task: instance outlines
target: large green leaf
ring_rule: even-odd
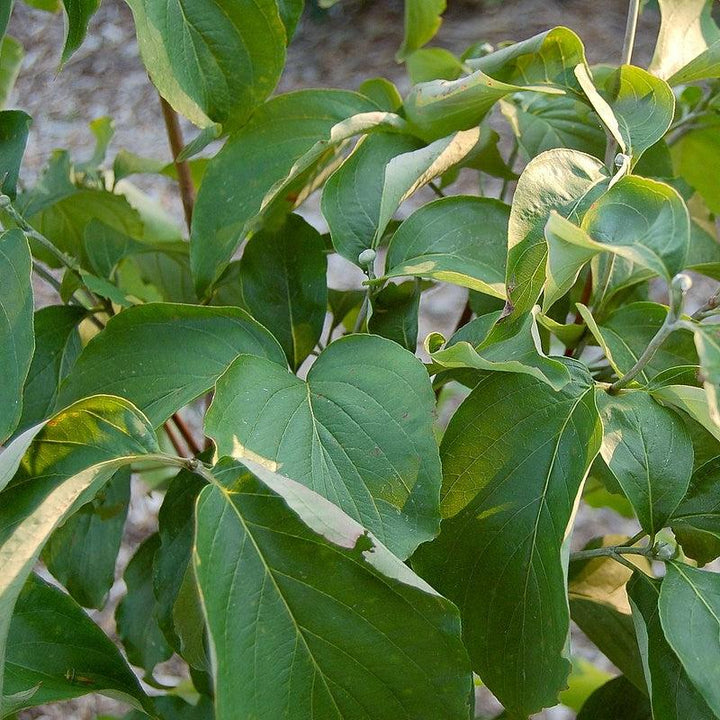
[[[311,367],[306,382],[266,359],[244,356],[239,358],[217,382],[214,399],[206,417],[206,433],[215,440],[219,454],[240,458],[263,458],[278,465],[282,472],[328,498],[371,531],[393,552],[404,560],[419,544],[435,536],[439,523],[440,464],[432,429],[434,398],[425,367],[407,351],[390,341],[373,335],[354,335],[332,342]]]
[[[159,450],[156,437],[148,421],[128,401],[108,396],[97,396],[76,403],[54,417],[45,424],[32,429],[17,438],[0,456],[0,488],[4,488],[0,505],[0,565],[3,569],[0,579],[0,666],[4,662],[7,631],[15,602],[43,547],[54,530],[95,495],[118,469]],[[21,454],[18,468],[16,457]]]
[[[581,91],[573,72],[574,67],[585,62],[584,48],[578,36],[567,28],[559,27],[497,51],[482,58],[465,60],[474,73],[453,81],[436,80],[414,86],[406,98],[404,106],[407,117],[416,132],[427,139],[442,137],[452,132],[476,127],[496,102],[507,95],[526,89],[536,91],[563,94],[566,88]]]
[[[155,0],[128,0],[133,14],[141,56],[151,78],[162,96],[179,112],[202,128],[218,122],[228,129],[240,126],[250,114],[274,89],[284,66],[287,34],[275,0],[189,0],[166,2]]]
[[[293,180],[307,176],[325,154],[334,155],[335,146],[354,134],[357,122],[343,125],[343,121],[358,114],[372,114],[378,123],[389,113],[374,112],[378,108],[370,101],[357,93],[329,90],[305,90],[276,97],[261,107],[246,126],[231,137],[223,148],[210,162],[199,191],[194,211],[191,238],[191,254],[193,271],[199,293],[204,294],[223,272],[238,245],[251,229],[262,209],[266,198],[272,196],[292,208],[297,197],[297,188],[293,187]]]
[[[479,129],[473,129],[438,140],[425,147],[418,148],[416,140],[401,135],[379,134],[366,138],[349,159],[329,179],[323,193],[322,210],[330,228],[333,244],[337,252],[352,262],[358,263],[358,255],[365,249],[377,246],[395,212],[403,201],[434,178],[460,163],[476,147],[479,137]]]
[[[197,508],[195,567],[215,658],[216,720],[235,720],[239,707],[249,717],[365,718],[370,719],[436,717],[464,720],[469,716],[472,685],[467,655],[460,640],[460,624],[456,608],[433,590],[363,528],[334,505],[302,485],[251,463],[252,473],[233,463],[223,463],[215,469],[219,484],[203,490]],[[217,568],[231,568],[219,574]]]
[[[0,165],[2,169],[0,177],[0,191],[11,198],[15,197],[20,167],[32,121],[29,115],[20,110],[5,110],[0,112]]]
[[[412,53],[420,48],[435,36],[442,22],[441,17],[446,8],[446,0],[406,0],[404,4],[404,35],[403,42],[395,56],[398,61],[404,60]]]
[[[65,63],[76,50],[80,47],[86,36],[89,21],[97,10],[100,4],[100,0],[62,0],[67,19],[67,31],[62,56],[62,63]]]
[[[601,426],[595,403],[593,383],[581,364],[567,361],[573,381],[557,392],[541,381],[527,376],[493,373],[486,375],[454,414],[440,445],[444,473],[441,508],[444,518],[438,539],[420,548],[413,558],[413,568],[459,606],[463,622],[463,636],[475,670],[512,716],[524,717],[556,702],[558,691],[563,688],[571,666],[565,653],[570,621],[566,585],[566,563],[563,546],[583,479],[601,444]]]
[[[0,366],[2,370],[2,381],[0,385],[0,443],[7,439],[17,426],[22,414],[22,389],[29,371],[34,351],[33,318],[33,295],[31,283],[31,258],[29,246],[23,233],[17,229],[0,234],[0,327]]]
[[[720,688],[717,682],[717,666],[720,655],[720,575],[677,563],[669,563],[661,587],[658,607],[662,629],[669,644],[675,652],[690,681],[716,716],[720,715]]]
[[[0,37],[0,110],[6,106],[20,70],[24,56],[24,51],[20,42],[9,36]]]
[[[141,544],[128,564],[123,577],[127,587],[127,593],[116,608],[115,617],[118,633],[131,663],[145,670],[146,677],[151,677],[155,665],[168,659],[173,654],[158,624],[157,611],[153,586],[153,561],[160,544],[159,534],[152,535]]]
[[[694,687],[677,656],[669,644],[663,631],[658,605],[661,594],[661,585],[659,581],[652,579],[641,573],[637,573],[627,586],[633,612],[633,618],[642,655],[647,684],[654,717],[672,720],[683,720],[687,718],[712,718],[713,716],[704,700]],[[685,614],[690,609],[686,606],[681,612]]]
[[[556,149],[543,153],[535,158],[528,164],[520,177],[513,199],[508,230],[508,256],[506,274],[506,281],[511,309],[518,314],[526,313],[535,304],[541,293],[545,280],[547,245],[544,235],[545,226],[552,210],[574,222],[579,222],[590,205],[604,190],[608,177],[602,162],[596,158],[574,150]]]
[[[62,406],[81,398],[100,392],[112,393],[128,399],[144,412],[154,426],[159,426],[175,412],[211,388],[215,381],[239,354],[255,354],[285,366],[285,356],[277,342],[265,329],[240,308],[216,308],[158,303],[152,303],[130,308],[111,318],[105,329],[89,342],[61,387],[57,406]]]
[[[72,367],[81,350],[81,345],[78,325],[86,315],[86,311],[79,306],[61,305],[44,307],[34,313],[35,350],[24,386],[22,416],[18,425],[18,430],[23,430],[47,418],[53,412],[59,385]]]
[[[580,305],[579,309],[591,332],[603,350],[609,362],[619,375],[624,375],[634,366],[651,340],[656,334],[665,320],[668,310],[666,306],[649,302],[635,302],[621,307],[610,315],[599,325],[595,322],[587,309]],[[639,382],[648,384],[661,372],[682,366],[697,366],[699,361],[694,347],[692,334],[681,328],[670,335],[643,368],[637,377]]]
[[[685,327],[693,330],[695,343],[700,363],[700,377],[707,395],[711,418],[720,426],[720,413],[718,395],[720,391],[720,325],[703,325],[696,323],[687,323]]]
[[[705,52],[710,44],[720,38],[720,34],[711,16],[713,0],[659,0],[661,15],[661,25],[653,57],[649,67],[650,71],[664,79],[671,79],[686,66]]]
[[[493,313],[479,317],[460,330],[443,348],[438,347],[444,342],[444,338],[436,332],[426,338],[426,345],[434,365],[433,370],[440,368],[448,369],[469,368],[477,370],[528,374],[559,390],[570,381],[570,375],[564,363],[559,359],[546,356],[542,349],[536,319],[537,309],[514,320],[499,317],[501,313]]]
[[[662,402],[680,410],[686,413],[717,439],[720,440],[720,428],[711,416],[707,395],[702,388],[671,384],[653,388],[651,392],[654,397]]]
[[[4,690],[7,695],[15,695],[34,688],[33,693],[15,709],[66,700],[90,693],[103,693],[152,712],[152,702],[142,690],[135,676],[114,644],[71,598],[59,589],[43,581],[36,574],[31,574],[19,595],[10,624],[4,671]],[[4,718],[5,703],[0,714]]]
[[[119,469],[104,488],[98,492],[91,502],[84,506],[53,533],[43,551],[42,558],[50,571],[62,584],[81,606],[102,609],[108,593],[115,580],[115,566],[121,543],[130,500],[130,468]]]
[[[642,528],[652,537],[667,524],[668,519],[688,490],[693,464],[693,448],[689,432],[679,416],[673,411],[663,407],[646,392],[629,390],[613,396],[603,391],[598,391],[598,405],[604,429],[601,455],[635,509]]]
[[[687,494],[673,513],[670,522],[673,531],[685,554],[703,565],[720,557],[720,456],[716,456],[695,468]]]
[[[495,199],[466,196],[456,196],[440,199],[423,206],[402,223],[391,239],[386,259],[387,277],[410,275],[448,282],[504,298],[505,294],[504,281],[509,207]]]
[[[284,225],[276,230],[264,230],[253,236],[247,245],[240,261],[237,287],[242,305],[278,339],[292,368],[297,369],[316,345],[323,328],[327,303],[326,260],[324,243],[318,231],[297,215],[290,215]]]

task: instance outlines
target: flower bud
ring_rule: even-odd
[[[376,257],[376,252],[372,249],[366,249],[359,254],[358,258],[358,262],[361,266],[365,267],[371,265],[374,261]]]

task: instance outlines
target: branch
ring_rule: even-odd
[[[189,428],[177,411],[171,417],[171,419],[181,434],[190,452],[194,455],[197,455],[202,451]]]
[[[190,231],[195,198],[195,190],[188,161],[178,162],[177,158],[184,146],[178,115],[165,99],[160,97],[161,105],[174,165],[177,171],[180,191],[188,231]]]

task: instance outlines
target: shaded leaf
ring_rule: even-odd
[[[22,390],[31,365],[34,349],[33,318],[33,293],[31,283],[31,258],[29,246],[24,234],[19,230],[11,230],[0,234],[0,312],[0,366],[2,370],[2,381],[0,385],[0,443],[4,442],[14,431],[20,420],[22,412]]]
[[[81,45],[85,38],[87,32],[88,24],[91,18],[97,10],[100,4],[100,0],[62,0],[67,19],[67,33],[63,50],[61,63],[64,64]]]
[[[4,671],[4,692],[12,696],[33,687],[36,691],[23,703],[16,705],[17,709],[70,699],[90,693],[103,693],[151,711],[151,701],[142,690],[137,680],[114,644],[71,598],[62,591],[31,573],[18,597],[10,625]],[[2,709],[5,711],[5,696]]]
[[[327,303],[327,287],[326,280],[327,264],[322,237],[315,229],[299,216],[291,214],[284,225],[276,230],[262,230],[250,239],[239,263],[238,291],[243,305],[255,319],[264,325],[279,341],[292,368],[297,369],[316,345],[323,328]]]
[[[25,149],[29,131],[32,121],[31,117],[21,110],[5,110],[0,112],[0,189],[2,193],[14,199],[22,159]],[[3,48],[7,39],[3,40]],[[0,97],[0,107],[3,105]]]
[[[628,585],[628,591],[633,610],[633,618],[645,668],[646,680],[654,717],[672,720],[681,720],[692,717],[703,718],[711,718],[713,714],[690,680],[677,656],[668,642],[662,625],[658,602],[662,596],[661,583],[641,573],[637,573]],[[683,615],[689,610],[687,605],[682,610]]]
[[[398,285],[390,283],[379,293],[372,297],[372,313],[368,321],[368,331],[394,341],[406,349],[415,352],[417,346],[418,324],[418,314],[421,291],[420,283],[416,281],[409,281]]]
[[[461,643],[458,611],[342,511],[307,488],[251,462],[252,474],[237,464],[223,463],[214,470],[221,485],[208,487],[199,495],[194,558],[212,645],[222,662],[214,667],[217,720],[236,718],[238,706],[259,717],[318,716],[339,720],[350,717],[412,719],[426,715],[461,720],[468,718],[472,684],[466,652]],[[233,571],[219,575],[214,568],[231,566]]]
[[[609,681],[596,690],[586,701],[577,716],[577,720],[615,720],[621,716],[624,720],[652,720],[652,712],[646,696],[641,692],[624,676],[619,676]]]
[[[215,308],[159,303],[131,307],[111,318],[105,329],[90,341],[60,388],[57,406],[63,406],[77,399],[102,391],[124,396],[145,413],[152,424],[158,427],[174,413],[211,388],[215,381],[239,354],[257,354],[285,366],[284,353],[269,332],[240,308]]]
[[[13,89],[23,61],[25,53],[21,43],[14,38],[7,36],[2,37],[2,33],[0,33],[0,109],[4,108],[7,104],[11,93]]]
[[[122,467],[89,503],[81,508],[53,533],[43,551],[42,557],[49,570],[68,591],[77,602],[84,607],[99,609],[103,607],[108,593],[115,579],[115,567],[130,501],[130,470]]]
[[[333,342],[320,354],[303,381],[277,364],[264,359],[241,356],[217,382],[214,398],[206,416],[205,432],[216,442],[219,455],[253,459],[262,458],[278,465],[282,472],[326,497],[374,533],[389,549],[404,560],[420,543],[432,538],[437,531],[440,466],[432,430],[434,397],[427,373],[420,361],[391,341],[372,335],[350,335]]]
[[[157,609],[153,587],[153,561],[160,544],[160,537],[155,533],[143,542],[135,552],[126,569],[123,577],[127,587],[127,593],[116,608],[115,615],[118,634],[132,664],[144,669],[146,677],[151,678],[155,665],[168,659],[173,654],[158,624]]]
[[[463,622],[463,637],[475,670],[512,716],[524,717],[556,702],[557,693],[565,684],[571,665],[564,655],[569,631],[569,624],[563,543],[583,479],[600,445],[601,431],[592,382],[583,367],[574,362],[566,362],[573,379],[558,393],[536,378],[492,372],[483,377],[451,419],[442,441],[443,481],[441,508],[444,519],[438,539],[420,548],[413,558],[413,568],[459,606]]]
[[[18,430],[23,430],[49,417],[54,410],[58,387],[73,365],[81,350],[81,345],[78,325],[86,315],[86,311],[79,306],[62,305],[45,307],[34,313],[35,350],[23,390],[23,403],[22,416],[18,425]]]

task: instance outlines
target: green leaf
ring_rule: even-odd
[[[641,692],[624,676],[619,676],[609,681],[596,690],[586,701],[577,716],[577,720],[616,720],[620,717],[624,720],[652,720],[651,709],[646,696]]]
[[[593,107],[610,131],[624,153],[631,156],[635,161],[649,148],[659,141],[665,134],[672,123],[675,107],[675,99],[671,89],[665,81],[650,74],[644,69],[630,65],[622,65],[606,78],[600,94],[592,88],[590,77],[583,74],[583,69],[579,68],[578,77]]]
[[[160,537],[155,533],[142,543],[130,561],[123,576],[127,587],[127,593],[117,606],[115,617],[118,633],[131,663],[144,669],[146,678],[150,678],[155,665],[168,659],[173,654],[158,624],[156,603],[153,587],[153,561],[160,544]]]
[[[328,300],[329,310],[332,315],[332,320],[330,334],[338,327],[342,324],[349,330],[353,328],[357,313],[367,293],[362,290],[337,290],[329,287],[328,292]]]
[[[152,303],[127,309],[110,319],[105,329],[91,340],[81,354],[59,391],[58,405],[63,406],[79,398],[102,392],[114,393],[129,400],[145,413],[152,424],[157,427],[175,412],[208,390],[239,354],[255,354],[285,366],[285,358],[281,348],[267,330],[240,308],[217,308],[159,303]]]
[[[17,430],[23,430],[49,417],[54,409],[59,384],[69,372],[81,350],[80,336],[77,327],[86,314],[85,309],[75,306],[62,305],[45,307],[35,312],[34,317],[35,350],[24,386],[22,415]]]
[[[673,513],[670,522],[673,531],[685,554],[696,561],[702,566],[720,557],[720,456],[715,456],[700,465],[693,472],[688,492]]]
[[[566,585],[566,557],[563,545],[582,481],[601,444],[601,427],[595,404],[593,383],[581,364],[566,361],[573,380],[558,393],[540,380],[523,375],[488,373],[453,415],[442,441],[443,481],[441,508],[444,519],[438,539],[420,549],[413,558],[413,567],[444,595],[458,604],[463,622],[463,637],[475,670],[512,716],[523,717],[556,703],[558,691],[564,687],[571,665],[564,655],[570,624]]]
[[[166,695],[154,698],[154,711],[156,716],[163,720],[214,720],[215,718],[212,702],[206,697],[202,696],[194,706],[177,695]],[[145,715],[136,710],[123,716],[122,720],[145,720]],[[96,720],[105,720],[103,717]]]
[[[406,0],[404,6],[404,36],[402,44],[396,54],[396,60],[401,61],[423,46],[435,36],[442,22],[441,17],[446,8],[446,0]]]
[[[509,207],[496,199],[465,196],[455,196],[440,199],[423,206],[402,223],[391,239],[386,259],[387,277],[416,276],[457,284],[501,298],[505,298],[504,277]]]
[[[160,93],[174,109],[202,128],[218,122],[229,130],[240,127],[255,109],[275,88],[285,63],[286,30],[275,0],[256,0],[251,3],[235,3],[224,0],[199,0],[164,2],[156,0],[128,0],[133,14],[141,56],[151,78]]]
[[[599,245],[629,261],[651,270],[669,281],[676,274],[684,269],[690,241],[690,224],[688,210],[680,195],[670,186],[660,182],[636,176],[625,176],[617,182],[593,204],[582,220],[582,229]],[[603,256],[601,260],[601,269],[610,264],[610,284],[617,284],[613,257]],[[631,265],[624,273],[626,277],[632,275],[634,269]]]
[[[402,98],[396,86],[390,81],[382,77],[378,77],[363,81],[358,87],[358,92],[368,98],[378,106],[382,110],[393,113],[397,113],[402,106]]]
[[[29,131],[32,121],[31,117],[21,110],[6,110],[0,112],[0,169],[0,191],[14,199],[16,194],[16,188],[22,159],[25,149]]]
[[[95,147],[92,154],[88,160],[75,165],[75,172],[92,173],[97,173],[100,167],[104,162],[106,158],[108,148],[115,134],[115,128],[114,121],[108,116],[101,116],[91,121],[88,126],[92,134],[95,138]]]
[[[690,680],[715,715],[720,715],[720,689],[716,681],[717,660],[720,655],[720,576],[679,563],[668,563],[665,577],[662,582],[658,606],[661,624],[669,645],[673,648]]]
[[[130,500],[130,470],[123,467],[92,500],[71,517],[53,533],[43,551],[42,558],[50,571],[82,607],[101,609],[104,605],[107,595],[115,579],[115,566],[121,543]]]
[[[649,69],[657,76],[677,84],[673,77],[705,51],[720,35],[711,15],[713,2],[709,0],[659,0],[661,15],[660,29],[653,57]]]
[[[0,109],[4,108],[7,104],[11,93],[13,89],[25,55],[23,47],[19,41],[9,36],[0,37]]]
[[[351,136],[356,123],[343,126],[342,121],[360,113],[370,113],[377,109],[371,101],[356,93],[330,90],[307,90],[278,96],[259,108],[249,123],[231,137],[223,148],[210,162],[198,195],[194,211],[191,238],[192,265],[198,291],[201,296],[220,276],[232,257],[234,251],[250,230],[263,209],[267,197],[282,200],[289,210],[295,205],[297,189],[292,187],[292,181],[307,176],[326,153],[334,154],[335,146]],[[384,117],[387,113],[375,113]]]
[[[6,0],[0,7],[0,39],[5,33],[13,10],[14,4],[14,0]]]
[[[306,382],[266,359],[241,356],[217,382],[214,398],[206,416],[205,432],[215,440],[219,455],[230,455],[237,458],[264,459],[282,468],[282,472],[328,498],[373,533],[393,552],[404,560],[419,544],[435,536],[438,525],[438,490],[441,480],[437,448],[432,433],[434,398],[429,378],[421,362],[393,342],[373,335],[352,335],[332,342],[311,367]]]
[[[506,277],[510,306],[515,314],[522,314],[531,309],[540,296],[545,280],[547,249],[544,231],[548,219],[553,211],[573,222],[579,222],[590,205],[604,191],[608,178],[602,162],[592,156],[572,150],[556,149],[545,152],[530,161],[521,175],[513,198],[508,231],[508,255]]]
[[[238,706],[253,717],[319,717],[337,720],[359,716],[369,719],[435,717],[464,720],[470,715],[471,676],[466,652],[461,643],[458,611],[340,509],[302,485],[249,462],[252,473],[237,464],[223,463],[214,470],[220,484],[204,489],[198,501],[194,560],[212,645],[219,662],[214,666],[216,720],[236,719]],[[217,574],[218,567],[230,567],[232,572]]]
[[[581,151],[602,159],[605,151],[606,137],[599,119],[592,109],[575,98],[541,94],[528,93],[515,102],[501,101],[500,108],[511,126],[521,149],[528,158],[532,158],[545,151],[557,148],[566,148]]]
[[[19,595],[10,624],[4,672],[4,691],[11,696],[35,687],[35,692],[15,709],[66,700],[90,693],[105,694],[151,712],[151,701],[142,690],[137,680],[114,644],[71,598],[62,591],[31,573]],[[7,699],[6,695],[3,699],[3,718]]]
[[[509,94],[524,90],[563,94],[568,87],[579,92],[580,87],[573,73],[574,66],[585,63],[584,48],[579,38],[570,29],[559,27],[512,45],[479,59],[469,59],[464,62],[475,72],[454,81],[436,80],[414,86],[406,98],[404,106],[407,118],[417,133],[428,140],[438,138],[453,132],[474,127],[486,116],[496,102]]]
[[[192,565],[192,554],[195,518],[194,512],[197,498],[206,483],[189,471],[181,470],[171,482],[159,512],[159,530],[160,544],[155,554],[153,580],[156,603],[157,621],[169,645],[192,666],[201,669],[210,668],[205,649],[205,629],[202,608]]]
[[[434,364],[445,369],[472,368],[477,370],[526,374],[541,380],[557,390],[562,389],[570,380],[570,375],[564,363],[559,359],[546,356],[542,350],[536,321],[537,309],[514,320],[500,317],[499,313],[482,316],[459,331],[444,348],[439,349],[445,338],[435,332],[426,338],[426,347]]]
[[[85,234],[90,223],[98,221],[120,233],[135,238],[142,238],[144,231],[143,224],[138,213],[123,196],[102,190],[87,189],[77,190],[73,188],[57,200],[53,198],[34,214],[24,213],[34,227],[49,239],[56,247],[79,260],[83,266],[89,266],[89,260],[85,252]],[[56,258],[44,251],[34,253],[53,268],[59,265]]]
[[[280,16],[285,26],[287,42],[288,44],[292,38],[303,11],[305,0],[276,0]]]
[[[683,498],[689,486],[693,463],[693,446],[686,426],[675,412],[661,406],[646,392],[629,390],[613,397],[602,390],[597,393],[598,406],[604,429],[601,455],[635,509],[642,528],[653,538],[667,524],[668,519]]]
[[[371,299],[372,307],[372,313],[368,321],[368,331],[392,340],[408,350],[414,353],[417,348],[418,324],[418,316],[421,288],[418,281],[409,281],[397,285],[390,283]]]
[[[577,306],[589,329],[602,348],[608,360],[619,376],[626,374],[636,363],[665,320],[668,310],[666,306],[649,302],[636,302],[621,307],[606,318],[601,325],[596,323],[585,306]],[[661,372],[682,366],[698,366],[698,361],[691,332],[681,329],[672,333],[643,368],[638,376],[638,381],[644,384],[650,384]]]
[[[711,211],[716,214],[720,213],[720,180],[715,173],[708,172],[708,167],[714,167],[716,162],[720,162],[720,134],[718,126],[710,126],[691,130],[682,136],[672,147],[672,153],[674,164],[678,174],[690,184],[702,197]]]
[[[116,470],[146,455],[159,452],[157,440],[149,423],[129,402],[111,396],[96,396],[75,404],[55,416],[45,424],[31,429],[11,443],[0,457],[0,487],[4,488],[0,505],[0,565],[4,568],[0,578],[0,666],[4,660],[8,627],[15,602],[43,547],[54,530],[98,493]],[[15,458],[23,452],[18,472]],[[87,442],[78,442],[78,438],[86,438]],[[3,461],[9,452],[9,462]]]
[[[22,390],[31,365],[34,349],[33,320],[33,295],[31,283],[31,254],[26,238],[20,230],[11,230],[0,234],[0,276],[3,280],[0,284],[0,366],[2,370],[2,381],[0,385],[0,445],[10,436],[20,421],[22,410]]]
[[[720,428],[711,417],[707,395],[702,388],[679,385],[667,385],[651,388],[651,394],[665,404],[670,405],[686,413],[717,439],[720,440]]]
[[[666,639],[657,602],[662,596],[661,583],[641,573],[636,573],[628,585],[628,590],[633,612],[633,618],[642,655],[647,684],[654,717],[672,720],[683,720],[690,717],[711,718],[713,714],[686,674],[680,661]],[[682,610],[682,614],[688,613],[689,609],[686,605]]]
[[[81,45],[85,38],[89,22],[91,18],[97,10],[100,4],[100,0],[62,0],[67,20],[67,31],[61,61],[62,66]]]
[[[408,74],[413,85],[438,79],[455,80],[461,75],[464,69],[463,63],[452,53],[446,49],[433,47],[416,50],[405,58]]]
[[[476,146],[480,132],[476,129],[443,138],[425,147],[419,147],[416,139],[393,134],[376,134],[364,139],[351,156],[327,181],[322,198],[322,212],[329,226],[334,247],[339,254],[354,263],[358,264],[358,256],[363,250],[377,246],[395,212],[403,201],[418,189],[460,162]]]
[[[327,263],[322,236],[300,216],[290,215],[284,225],[276,230],[265,229],[253,236],[245,248],[240,262],[237,290],[243,306],[278,339],[292,368],[297,369],[315,347],[323,329],[327,303],[327,286],[326,281]]]

